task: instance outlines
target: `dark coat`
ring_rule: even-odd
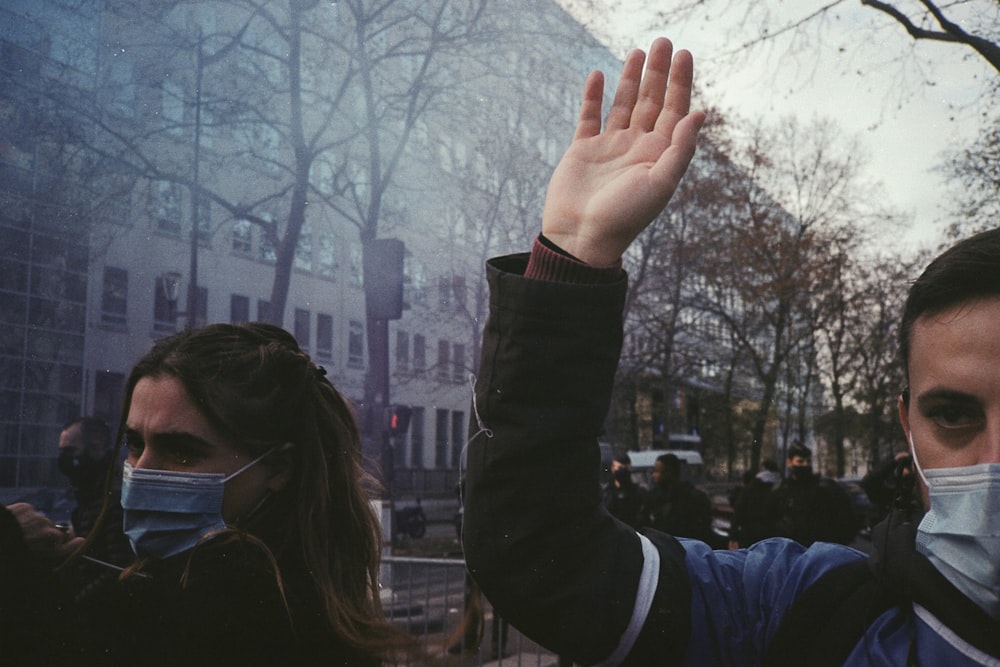
[[[142,573],[120,582],[114,580],[79,601],[69,600],[50,569],[41,566],[28,553],[15,518],[0,507],[0,643],[5,653],[4,664],[28,666],[135,665],[146,667],[185,665],[335,665],[340,666],[373,665],[344,644],[326,626],[314,587],[302,568],[285,564],[279,585],[270,561],[258,545],[220,537],[188,553],[150,564]]]
[[[706,493],[698,489],[688,481],[681,480],[665,485],[654,485],[646,494],[642,502],[640,525],[647,526],[676,537],[697,539],[712,543],[711,526],[711,502]]]
[[[491,311],[484,336],[482,362],[476,385],[477,422],[468,449],[463,540],[469,570],[489,599],[513,625],[540,644],[588,665],[614,657],[618,664],[639,667],[666,665],[758,665],[793,604],[825,573],[865,558],[858,550],[820,542],[808,548],[786,538],[765,540],[748,549],[715,551],[697,540],[679,541],[652,529],[636,532],[610,516],[600,502],[598,440],[609,401],[620,344],[624,279],[614,284],[587,285],[524,279],[525,256],[494,259],[489,269]],[[978,655],[951,633],[996,657],[998,624],[956,590],[941,599],[947,629],[925,622],[906,596],[933,611],[939,590],[950,586],[914,548],[913,526],[896,539],[873,538],[873,548],[891,551],[873,566],[894,590],[902,591],[902,603],[866,625],[864,617],[847,665],[904,664],[919,646],[919,664],[974,665]]]
[[[856,536],[860,526],[847,493],[833,480],[812,474],[802,479],[786,478],[768,496],[768,514],[774,529],[774,535],[791,538],[805,546],[818,542],[849,544]]]

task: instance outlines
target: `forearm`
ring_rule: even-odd
[[[524,275],[526,256],[497,259],[490,266],[491,314],[486,327],[480,373],[476,389],[476,409],[483,428],[469,445],[464,540],[468,565],[489,599],[517,627],[550,649],[575,654],[580,663],[604,659],[615,649],[631,619],[643,567],[656,568],[645,561],[638,535],[599,508],[599,452],[597,442],[607,410],[622,337],[621,315],[625,289],[624,274],[617,268],[614,282],[588,285],[532,280]]]

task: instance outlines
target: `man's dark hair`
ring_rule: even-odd
[[[107,423],[101,418],[90,416],[79,417],[67,423],[62,427],[61,431],[64,431],[73,426],[80,424],[82,439],[89,451],[98,451],[102,452],[110,450],[111,444],[111,431]]]
[[[668,454],[662,454],[657,457],[656,461],[661,463],[666,471],[675,477],[679,475],[681,467],[680,459],[674,454],[666,453]]]
[[[910,338],[913,326],[917,319],[925,315],[933,315],[958,304],[974,299],[1000,295],[1000,228],[996,228],[972,236],[956,244],[934,259],[911,286],[905,304],[899,330],[899,351],[904,373],[908,378],[908,366],[910,355]]]
[[[624,465],[631,465],[631,461],[630,457],[627,453],[623,453],[618,455],[614,457],[614,461]]]
[[[812,456],[811,450],[797,441],[794,441],[788,448],[786,456],[789,459],[796,457],[799,457],[811,460]]]
[[[761,464],[761,468],[768,471],[773,472],[778,472],[778,466],[775,460],[771,459],[764,459]]]

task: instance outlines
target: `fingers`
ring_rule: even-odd
[[[677,122],[673,129],[671,136],[670,146],[659,158],[650,171],[650,177],[660,182],[664,188],[671,192],[681,180],[691,160],[695,153],[698,134],[705,120],[705,113],[698,111],[686,115]]]
[[[626,58],[615,97],[607,122],[607,130],[636,128],[646,131],[655,131],[669,137],[678,121],[689,113],[693,84],[693,60],[690,52],[683,50],[674,55],[672,43],[667,38],[658,38],[651,44],[648,59],[641,50],[633,50]]]
[[[643,66],[645,59],[645,53],[638,49],[633,49],[626,57],[611,109],[608,116],[607,129],[625,129],[629,127],[639,92]]]
[[[68,557],[74,553],[85,541],[85,539],[81,537],[74,537],[54,546],[53,555],[60,560]]]
[[[604,80],[603,74],[599,71],[590,72],[584,86],[584,92],[576,130],[574,138],[584,138],[598,135],[601,129]]]
[[[32,505],[24,503],[16,503],[7,507],[20,524],[25,544],[32,553],[45,558],[61,557],[71,552],[78,543],[73,541],[83,539],[73,537],[72,533],[60,529],[47,517],[38,512]],[[74,546],[68,546],[72,541]]]
[[[693,84],[693,59],[690,52],[683,50],[677,53],[670,66],[669,83],[663,108],[656,121],[654,129],[659,132],[670,135],[678,121],[689,113]]]
[[[631,115],[630,127],[637,127],[646,131],[652,130],[664,107],[664,97],[667,90],[668,74],[671,70],[672,46],[671,42],[665,38],[658,38],[652,43],[646,65],[646,69],[641,81],[638,100]],[[670,91],[673,92],[674,81],[671,74],[670,79]]]

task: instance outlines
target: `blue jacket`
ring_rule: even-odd
[[[758,665],[790,606],[824,573],[841,564],[866,558],[860,551],[819,542],[808,548],[778,537],[739,551],[714,551],[699,541],[679,540],[655,531],[637,532],[608,515],[600,503],[598,438],[608,407],[621,344],[626,277],[613,283],[590,285],[525,279],[527,254],[492,260],[488,268],[491,298],[475,395],[472,439],[468,445],[463,539],[468,567],[486,595],[510,623],[545,647],[584,664],[671,665]],[[845,663],[851,665],[905,665],[912,644],[919,665],[1000,664],[999,660],[973,647],[915,601],[887,610],[872,623]],[[944,580],[917,554],[907,533],[893,542],[899,554],[882,555],[882,563],[900,590],[917,590],[916,601],[935,597]],[[977,615],[979,636],[1000,636],[998,623]],[[908,581],[911,572],[933,583],[923,595],[921,583]],[[972,605],[963,597],[951,608]]]

